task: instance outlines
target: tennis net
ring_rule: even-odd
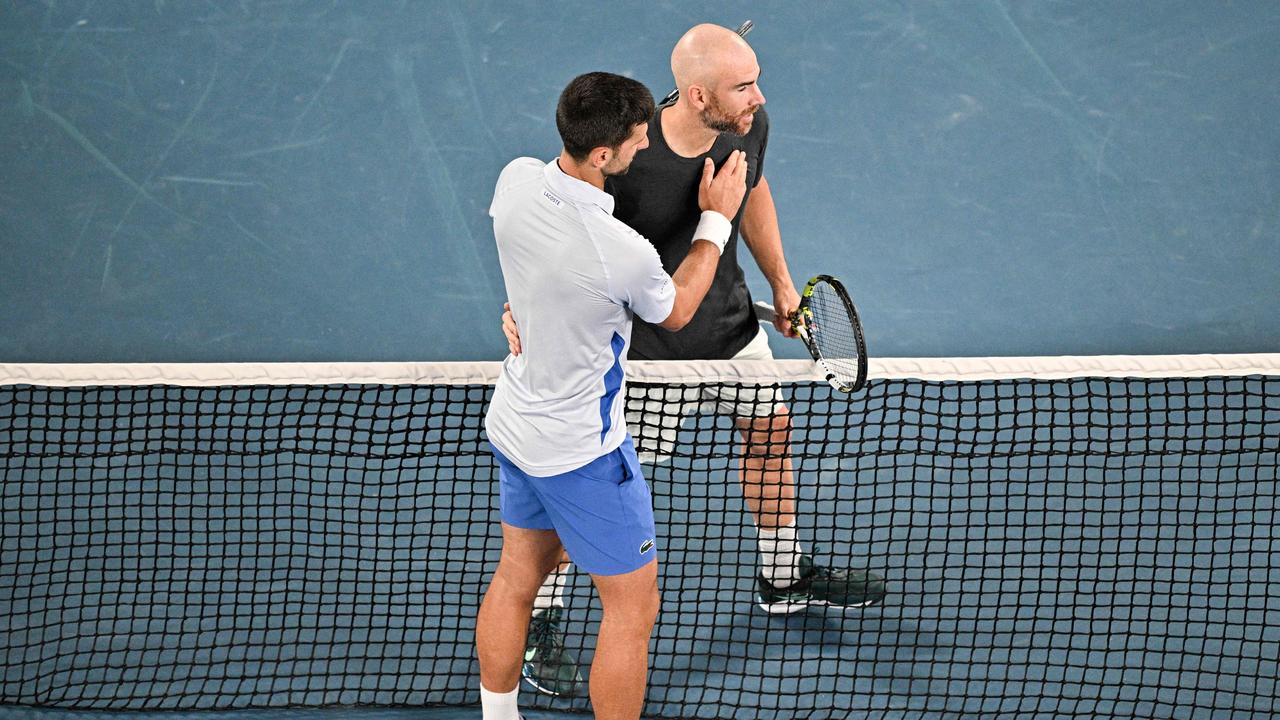
[[[873,361],[867,389],[845,396],[816,380],[809,362],[632,364],[629,409],[645,414],[639,439],[658,519],[663,605],[654,634],[646,716],[668,718],[1272,718],[1280,711],[1280,541],[1277,537],[1277,454],[1280,447],[1280,355]],[[331,705],[419,706],[478,704],[473,618],[500,551],[495,471],[481,424],[498,364],[0,365],[0,704],[119,710],[223,709]],[[888,595],[878,607],[770,615],[756,608],[757,540],[737,476],[742,453],[731,418],[692,411],[709,397],[752,397],[775,385],[789,411],[800,540],[818,563],[871,570],[887,579]],[[571,575],[564,617],[567,648],[588,666],[600,615],[587,577]],[[586,711],[588,700],[525,694],[523,705]]]

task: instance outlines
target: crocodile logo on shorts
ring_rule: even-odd
[[[654,546],[654,542],[651,538],[643,542],[640,547],[639,551],[642,555],[650,551]]]

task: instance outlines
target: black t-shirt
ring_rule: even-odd
[[[692,319],[681,331],[673,333],[635,317],[629,358],[643,360],[729,359],[746,346],[759,331],[737,254],[739,226],[750,192],[762,176],[768,133],[768,116],[762,108],[755,114],[750,132],[742,137],[722,132],[707,153],[694,158],[681,157],[671,150],[663,136],[660,118],[665,106],[657,109],[648,129],[649,147],[637,154],[627,174],[606,178],[606,189],[615,199],[614,216],[648,239],[656,247],[666,271],[673,274],[688,253],[701,214],[697,192],[706,156],[712,158],[718,170],[733,150],[746,150],[748,166],[747,189],[737,216],[732,219],[733,230],[721,256],[711,288]]]

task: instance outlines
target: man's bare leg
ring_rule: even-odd
[[[740,479],[747,508],[755,520],[757,527],[768,530],[793,524],[795,520],[795,490],[790,448],[791,421],[786,405],[778,405],[774,415],[754,418],[738,417],[734,421],[742,440],[741,450]]]
[[[741,479],[746,506],[756,520],[763,578],[757,582],[761,607],[772,613],[790,613],[811,604],[862,607],[880,602],[886,593],[883,577],[864,570],[825,567],[806,554],[798,539],[795,524],[795,481],[789,446],[791,424],[788,409],[779,404],[772,416],[755,418],[736,418],[735,423],[743,439]]]
[[[642,709],[648,674],[648,645],[660,603],[657,582],[657,559],[636,570],[622,575],[592,577],[602,602],[603,612],[595,656],[591,667],[590,696],[597,720],[638,720]]]
[[[529,619],[534,598],[544,578],[557,564],[562,553],[562,545],[553,530],[526,530],[502,523],[503,545],[499,564],[481,605],[477,619],[476,639],[482,686],[492,692],[509,692],[517,687]]]

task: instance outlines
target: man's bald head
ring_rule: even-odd
[[[677,43],[672,53],[672,70],[680,96],[679,105],[696,113],[704,128],[718,133],[747,134],[753,125],[752,115],[766,102],[757,82],[760,74],[754,51],[737,33],[717,25],[701,24],[690,29]]]
[[[749,72],[756,67],[756,55],[745,40],[732,30],[713,24],[700,24],[687,31],[676,44],[671,57],[672,72],[678,89],[683,93],[692,85],[699,85],[714,91],[727,76]]]

